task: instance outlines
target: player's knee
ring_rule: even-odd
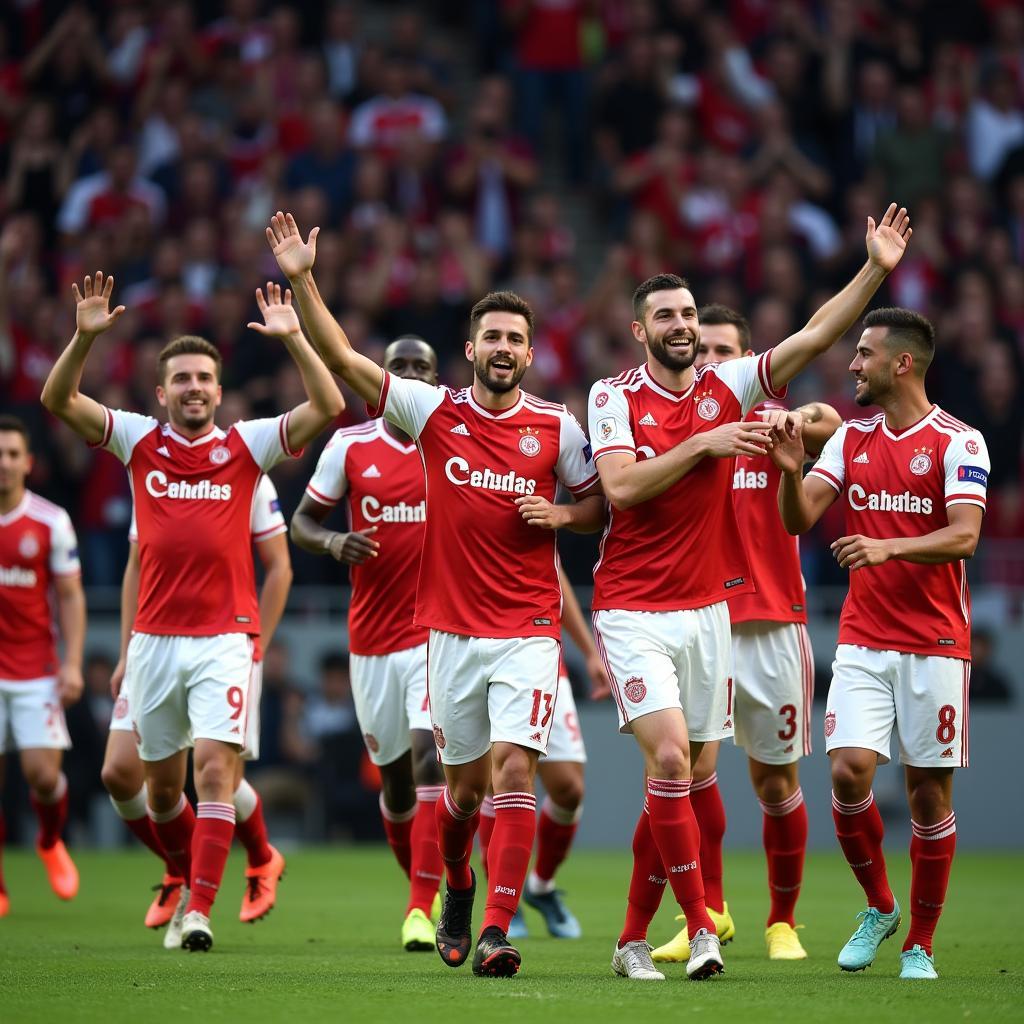
[[[767,804],[779,804],[790,798],[796,790],[796,786],[786,774],[773,774],[765,774],[759,781],[757,788],[759,799]]]
[[[101,771],[101,781],[105,789],[115,800],[124,801],[132,799],[138,792],[140,788],[136,781],[125,770],[124,766],[116,761],[107,759],[103,764]]]
[[[505,758],[501,765],[495,767],[493,774],[495,791],[504,793],[513,792],[532,792],[532,777],[531,762],[525,753],[517,753]]]
[[[871,773],[869,767],[852,760],[836,757],[832,761],[831,769],[832,787],[837,796],[846,803],[865,798],[871,786]]]
[[[486,787],[477,785],[470,781],[460,781],[454,784],[449,783],[449,790],[452,800],[461,811],[471,814],[478,809],[483,802],[486,792]]]
[[[444,781],[443,769],[437,758],[435,749],[431,748],[414,755],[413,772],[415,784],[427,786],[442,785]]]
[[[43,799],[49,798],[57,788],[60,776],[60,769],[54,766],[46,765],[34,765],[25,769],[26,782],[34,794]]]
[[[584,786],[582,778],[567,777],[550,786],[545,785],[549,797],[554,804],[567,811],[576,811],[584,801]]]
[[[656,748],[651,759],[649,775],[654,778],[675,779],[684,779],[690,776],[690,760],[688,751],[677,744],[666,742]]]
[[[933,824],[945,818],[951,811],[950,802],[942,782],[938,779],[922,779],[914,782],[910,787],[908,795],[912,819],[922,825]]]
[[[181,787],[175,783],[149,779],[147,783],[147,803],[149,808],[157,813],[166,813],[174,810],[180,802],[182,791]]]
[[[195,784],[201,799],[217,799],[222,797],[229,800],[234,788],[234,765],[228,758],[210,758],[200,765],[196,764],[195,775]]]
[[[400,771],[387,771],[381,770],[381,788],[385,806],[390,810],[396,813],[403,813],[415,804],[416,796],[411,774],[408,770]]]

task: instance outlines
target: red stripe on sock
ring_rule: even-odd
[[[481,931],[494,926],[506,933],[519,902],[529,866],[536,830],[536,800],[532,793],[508,793],[494,795],[495,821],[488,857],[489,869],[486,907]]]
[[[724,906],[722,849],[727,825],[725,809],[717,782],[717,772],[704,781],[690,788],[690,803],[699,828],[700,838],[700,868],[704,886],[705,902],[708,907],[721,912]]]

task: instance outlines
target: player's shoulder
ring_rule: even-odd
[[[565,404],[546,400],[527,392],[522,392],[524,409],[541,414],[545,414],[561,418],[571,416]]]
[[[937,405],[932,416],[930,425],[938,432],[954,438],[963,435],[964,440],[971,436],[980,437],[981,433],[978,429],[955,417]]]
[[[844,420],[839,429],[845,432],[853,431],[866,434],[870,434],[880,430],[884,422],[884,413],[880,412],[872,417],[859,418]]]
[[[638,390],[644,384],[643,366],[636,366],[615,376],[600,379],[591,387],[590,400],[599,407],[603,404],[600,400],[602,395],[608,396],[610,393],[621,394]]]
[[[26,516],[39,522],[49,525],[71,520],[68,514],[64,508],[50,501],[31,491],[27,491],[28,500],[25,511]]]

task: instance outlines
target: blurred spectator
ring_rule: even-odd
[[[1021,98],[1016,77],[1009,67],[996,67],[987,72],[982,94],[971,103],[966,119],[968,155],[972,172],[982,181],[989,181],[998,173],[1010,151],[1024,145],[1024,113],[1021,109]]]
[[[976,626],[972,629],[971,647],[970,698],[972,703],[1011,703],[1014,699],[1014,691],[1007,677],[995,662],[995,636],[991,631],[983,627]]]

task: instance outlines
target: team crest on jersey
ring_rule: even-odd
[[[519,430],[521,436],[519,442],[519,450],[526,456],[532,458],[539,454],[541,447],[539,439],[539,431],[528,426]]]
[[[367,747],[371,753],[379,753],[379,742],[373,734],[368,733],[364,735],[364,740]]]
[[[600,392],[595,398],[595,405],[599,408],[603,408],[607,403],[609,399],[609,395],[605,392]]]
[[[643,701],[647,693],[647,689],[641,677],[631,677],[625,682],[624,691],[628,699],[633,703],[638,704]]]
[[[122,719],[128,714],[128,702],[126,696],[120,695],[116,700],[113,712],[113,717],[116,719]]]
[[[915,453],[909,464],[910,471],[915,475],[922,476],[928,473],[932,467],[931,453],[934,449],[926,448],[914,449]]]
[[[230,460],[231,454],[228,448],[222,445],[214,447],[210,452],[209,458],[212,463],[216,465],[222,465]]]
[[[708,392],[704,392],[694,397],[697,404],[697,415],[701,418],[707,421],[711,421],[717,418],[721,410],[720,403]]]
[[[18,549],[21,556],[26,559],[30,559],[35,557],[39,554],[40,548],[38,540],[33,533],[25,533],[20,540]]]
[[[826,737],[830,737],[834,733],[836,726],[836,714],[833,712],[828,712],[825,717],[824,726],[824,732]]]
[[[972,455],[977,455],[980,449],[977,443],[973,440],[969,440],[965,443],[965,447],[968,453]]]
[[[442,730],[439,725],[433,724],[433,731],[435,744],[439,750],[443,750],[447,744]]]

